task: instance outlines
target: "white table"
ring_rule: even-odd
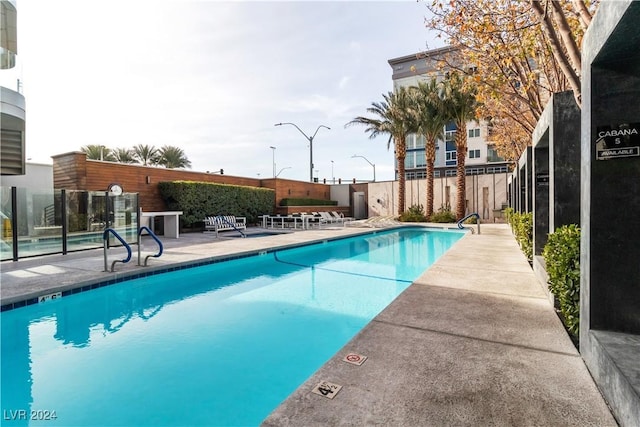
[[[149,228],[154,232],[154,217],[164,217],[164,236],[170,238],[179,238],[179,216],[183,214],[183,211],[173,211],[151,212],[141,212],[141,218],[148,218]],[[141,221],[141,225],[145,225]]]
[[[263,216],[263,227],[275,228],[278,221],[281,229],[285,229],[285,226],[290,227],[291,224],[293,224],[293,229],[298,229],[298,222],[300,222],[301,229],[304,229],[303,216],[294,216],[290,215],[286,216]]]

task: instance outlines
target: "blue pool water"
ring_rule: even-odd
[[[430,231],[420,228],[406,228],[292,249],[146,277],[2,313],[1,386],[2,425],[119,426],[205,426],[256,425],[397,296],[430,265],[464,234],[459,232]],[[55,412],[56,420],[43,420]]]

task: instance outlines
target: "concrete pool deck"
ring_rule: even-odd
[[[288,398],[263,422],[264,426],[365,425],[421,426],[464,425],[538,425],[613,426],[617,425],[594,382],[507,226],[503,224],[482,224],[482,234],[465,236]],[[94,283],[98,280],[134,274],[143,267],[116,265],[117,273],[103,273],[102,250],[1,263],[2,305],[30,296],[70,288],[75,283]],[[165,254],[159,259],[150,259],[150,270],[214,257],[253,252],[275,246],[283,246],[370,231],[361,227],[306,231],[256,239],[216,239],[210,235],[183,234],[178,240],[165,239]],[[323,381],[343,386],[332,400],[312,392],[312,388]],[[361,367],[341,361],[350,352],[368,357]],[[145,243],[145,254],[153,251],[152,243]],[[114,253],[112,260],[122,256],[122,252]]]

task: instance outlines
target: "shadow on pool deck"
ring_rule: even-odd
[[[505,224],[482,224],[482,235],[467,235],[462,239],[276,409],[264,422],[265,426],[358,425],[428,426],[457,425],[537,425],[616,426],[615,422],[586,368]],[[144,268],[131,265],[116,265],[116,273],[104,273],[102,249],[60,256],[49,256],[0,264],[2,304],[87,283],[135,274]],[[182,235],[180,239],[163,239],[166,249],[162,258],[151,260],[150,270],[233,254],[249,253],[276,246],[284,247],[310,241],[371,231],[367,229],[346,228],[307,231],[254,239],[218,238],[198,233]],[[344,386],[332,400],[310,392],[321,380]],[[369,357],[360,367],[341,361],[351,351]],[[148,254],[156,250],[151,242],[144,242],[143,251]],[[124,250],[110,249],[110,259],[121,257]]]

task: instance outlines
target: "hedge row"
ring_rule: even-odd
[[[564,323],[570,334],[577,338],[579,334],[580,277],[580,229],[575,223],[557,228],[554,233],[550,234],[542,254],[546,264],[546,271],[549,277],[549,288],[557,300]]]
[[[280,201],[280,206],[337,206],[338,202],[337,201],[320,199],[306,198],[285,198]]]
[[[158,187],[161,195],[168,209],[183,211],[181,218],[183,225],[187,227],[203,221],[206,216],[225,215],[243,216],[247,218],[247,223],[256,223],[260,215],[272,213],[275,202],[275,191],[271,189],[212,183],[185,181],[174,181],[172,182],[159,182]]]
[[[530,262],[533,260],[533,213],[524,213],[516,212],[511,208],[505,209],[505,214],[508,222],[522,251]]]

